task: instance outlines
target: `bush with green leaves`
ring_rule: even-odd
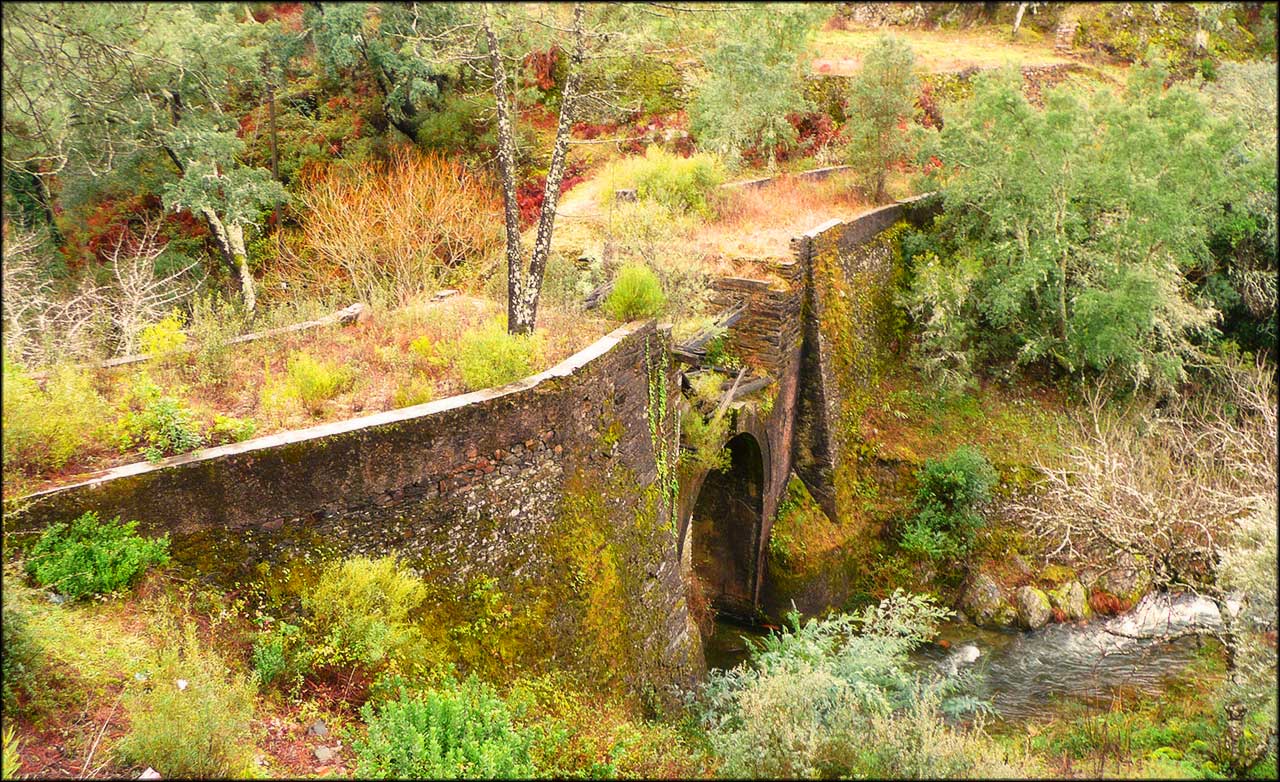
[[[918,485],[915,501],[915,513],[904,529],[901,544],[904,549],[934,559],[958,558],[969,551],[976,531],[984,522],[977,508],[989,500],[997,478],[996,472],[982,453],[972,446],[961,446],[940,460],[928,459],[916,475]]]
[[[279,682],[283,685],[296,684],[308,668],[309,656],[306,652],[300,626],[279,620],[269,631],[260,632],[255,638],[251,658],[252,666],[260,684],[265,687]]]
[[[689,109],[691,129],[701,148],[715,151],[735,163],[746,149],[755,146],[765,151],[770,169],[775,165],[777,147],[790,148],[796,141],[796,130],[787,119],[788,113],[808,111],[811,106],[803,91],[804,55],[809,37],[825,11],[809,4],[776,4],[763,13],[756,7],[721,14],[718,19],[717,46],[705,58],[706,78],[702,79]]]
[[[1245,161],[1243,168],[1243,196],[1216,226],[1210,244],[1214,261],[1196,284],[1223,314],[1221,328],[1225,336],[1237,340],[1243,348],[1253,351],[1277,350],[1277,254],[1278,242],[1277,189],[1277,74],[1273,62],[1222,63],[1220,77],[1203,89],[1215,111],[1232,119],[1245,134],[1240,149]]]
[[[849,139],[848,160],[866,179],[865,184],[877,203],[886,199],[885,184],[890,166],[910,155],[913,149],[913,135],[906,129],[912,117],[919,90],[919,80],[916,74],[914,53],[906,42],[896,37],[885,35],[880,37],[863,58],[861,71],[850,81],[848,93],[848,120],[844,130]]]
[[[1214,115],[1204,97],[1186,85],[1163,86],[1165,73],[1157,68],[1133,68],[1124,92],[1100,89],[1090,94],[1067,86],[1044,91],[1044,109],[1028,104],[1016,72],[975,77],[973,98],[943,127],[936,150],[945,211],[939,223],[944,247],[933,264],[918,265],[907,305],[924,331],[923,345],[941,346],[963,357],[962,365],[1043,363],[1070,374],[1096,373],[1122,384],[1168,386],[1185,378],[1187,364],[1204,361],[1203,341],[1213,337],[1218,312],[1190,284],[1212,261],[1210,239],[1225,217],[1242,208],[1252,163],[1241,152],[1242,131],[1230,118]]]
[[[711,199],[717,187],[724,181],[725,173],[718,157],[707,153],[696,154],[686,158],[665,151],[657,145],[650,145],[643,156],[624,158],[611,164],[600,176],[607,186],[600,193],[607,207],[615,200],[615,191],[621,189],[634,189],[639,200],[647,203],[646,208],[652,209],[655,203],[676,215],[690,214],[705,218],[710,216],[712,211]]]
[[[459,339],[456,349],[456,365],[466,390],[471,391],[507,384],[532,374],[540,353],[541,341],[536,335],[510,335],[501,322],[493,321],[480,328],[467,332]]]
[[[286,371],[287,381],[292,392],[311,413],[318,414],[324,403],[350,387],[355,379],[355,374],[350,368],[336,363],[318,360],[305,353],[299,352],[288,357]]]
[[[125,409],[116,423],[116,442],[122,453],[139,448],[147,460],[155,462],[169,455],[185,453],[200,448],[206,442],[193,410],[179,396],[167,394],[144,374],[136,379],[125,401]]]
[[[307,630],[312,643],[310,653],[315,665],[343,667],[358,664],[373,668],[394,659],[403,658],[420,638],[420,633],[414,624],[414,615],[427,597],[426,585],[411,569],[395,556],[378,558],[356,557],[331,563],[322,572],[316,584],[303,595],[302,605],[309,615]]]
[[[3,754],[0,760],[0,778],[7,780],[16,779],[22,764],[19,743],[16,737],[14,724],[10,724],[3,732]]]
[[[3,688],[3,707],[5,714],[12,714],[18,691],[30,692],[34,678],[34,671],[40,660],[38,640],[32,633],[28,625],[29,610],[16,579],[5,577],[1,586],[3,599],[0,603],[0,630],[3,644],[0,656],[0,682]]]
[[[219,444],[241,442],[252,437],[257,430],[257,425],[253,420],[215,414],[213,423],[208,432],[210,444]]]
[[[184,347],[187,341],[187,336],[183,329],[183,322],[176,308],[159,321],[142,329],[138,339],[140,353],[155,356],[164,356],[174,352]]]
[[[115,747],[119,758],[126,764],[153,768],[166,778],[201,777],[244,777],[255,771],[252,728],[255,690],[251,680],[231,671],[215,653],[200,646],[194,626],[187,626],[179,644],[162,649],[129,684],[121,698],[130,729]]]
[[[107,405],[94,389],[90,377],[81,370],[68,366],[53,368],[43,388],[19,366],[6,359],[3,363],[3,434],[3,469],[31,472],[58,469],[97,438],[107,422]]]
[[[100,521],[96,512],[87,512],[69,523],[60,522],[49,525],[33,546],[26,561],[27,573],[40,585],[52,589],[72,599],[113,592],[131,585],[150,565],[168,563],[168,537],[146,538],[136,534],[137,521],[120,523],[119,518],[104,522]]]
[[[965,693],[967,679],[922,676],[911,669],[908,655],[936,633],[936,625],[950,614],[929,597],[898,592],[879,604],[858,612],[800,623],[798,613],[789,615],[789,628],[750,644],[750,664],[711,672],[704,687],[700,715],[711,745],[724,760],[723,772],[730,777],[854,777],[885,778],[907,770],[909,776],[933,777],[944,772],[961,776],[1008,772],[994,761],[991,742],[977,729],[963,731],[948,725],[942,717],[983,708]]]
[[[614,281],[613,287],[603,305],[606,312],[615,320],[628,321],[655,317],[661,313],[666,302],[666,298],[659,281],[653,271],[643,264],[631,263],[622,267]]]
[[[367,726],[367,736],[352,741],[356,757],[355,775],[368,778],[516,778],[536,776],[538,772],[530,758],[530,749],[537,736],[533,729],[515,727],[516,713],[490,686],[473,676],[462,682],[447,681],[438,687],[413,696],[402,689],[399,698],[378,705],[366,704],[360,712]]]

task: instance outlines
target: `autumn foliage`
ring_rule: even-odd
[[[499,196],[490,185],[460,166],[433,155],[398,149],[388,164],[368,162],[345,167],[332,166],[305,182],[302,194],[304,243],[310,259],[307,269],[298,269],[309,281],[339,280],[364,296],[389,293],[402,299],[434,287],[448,271],[468,261],[480,261],[502,244]]]

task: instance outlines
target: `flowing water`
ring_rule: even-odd
[[[1112,619],[1073,624],[1052,624],[1034,632],[982,630],[971,625],[950,624],[942,628],[940,643],[927,644],[913,658],[919,669],[952,673],[963,670],[974,674],[975,695],[991,704],[999,721],[1018,722],[1053,714],[1061,701],[1071,699],[1106,705],[1117,690],[1155,695],[1194,658],[1197,642],[1193,637],[1168,642],[1130,638],[1124,636],[1171,635],[1193,627],[1214,628],[1220,620],[1216,609],[1210,600],[1189,595],[1148,594],[1132,612]],[[721,622],[704,644],[709,667],[728,667],[747,659],[744,636],[760,636],[764,630]]]

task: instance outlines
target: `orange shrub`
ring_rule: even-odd
[[[304,243],[314,267],[306,275],[313,279],[341,277],[365,300],[388,294],[401,301],[435,287],[448,272],[485,259],[501,245],[503,238],[498,195],[486,182],[441,157],[401,148],[387,164],[370,162],[349,166],[332,166],[306,180],[302,194]]]

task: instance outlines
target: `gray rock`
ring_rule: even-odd
[[[1090,617],[1092,613],[1084,588],[1078,581],[1070,581],[1049,592],[1049,597],[1051,605],[1061,611],[1069,621],[1076,621]]]
[[[327,726],[323,720],[318,720],[307,729],[307,734],[322,738],[326,737],[330,734]]]
[[[1029,586],[1025,586],[1018,589],[1015,598],[1018,621],[1021,626],[1028,629],[1037,629],[1047,624],[1052,615],[1050,602],[1048,596],[1040,590]]]
[[[317,760],[323,763],[331,762],[336,756],[335,751],[329,747],[321,745],[313,751]]]
[[[1033,576],[1034,572],[1032,568],[1020,554],[1014,554],[1010,561],[1011,565],[1024,577],[1029,578]]]
[[[1117,557],[1112,568],[1100,575],[1094,587],[1124,599],[1135,605],[1150,588],[1152,579],[1144,557],[1131,555],[1125,551]]]
[[[1006,626],[1012,622],[1016,614],[1004,598],[1000,586],[988,575],[979,573],[972,580],[961,599],[959,607],[970,619],[975,624],[981,626]]]

